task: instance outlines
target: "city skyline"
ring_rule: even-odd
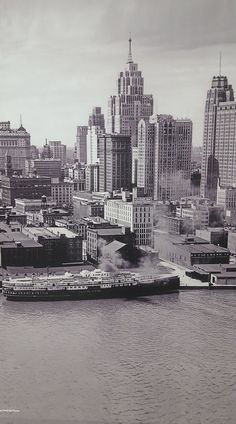
[[[154,95],[154,113],[164,114],[168,113],[180,118],[190,118],[193,122],[193,145],[202,146],[205,94],[213,75],[219,74],[219,52],[222,51],[222,75],[226,75],[234,87],[236,83],[234,75],[236,67],[235,48],[236,37],[233,24],[236,16],[236,6],[232,0],[228,0],[223,4],[217,0],[199,1],[194,5],[184,0],[180,0],[178,9],[174,7],[172,2],[149,1],[147,8],[139,0],[116,3],[104,0],[98,4],[92,0],[89,4],[83,1],[51,1],[49,5],[45,1],[29,2],[24,0],[20,2],[0,0],[0,4],[5,13],[0,17],[1,91],[0,111],[1,121],[10,120],[13,128],[19,126],[21,113],[23,117],[23,124],[31,135],[32,144],[42,145],[45,138],[60,140],[68,146],[74,146],[76,135],[76,125],[86,125],[90,111],[95,106],[101,106],[104,114],[107,119],[107,101],[110,95],[116,91],[116,81],[119,71],[124,68],[127,59],[129,31],[133,40],[133,60],[138,63],[145,79],[145,91]],[[214,18],[210,11],[214,5]]]

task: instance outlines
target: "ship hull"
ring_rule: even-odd
[[[148,284],[138,284],[134,286],[113,287],[109,288],[94,287],[90,287],[86,290],[66,290],[44,291],[40,293],[31,291],[25,294],[17,292],[4,294],[7,300],[14,301],[53,301],[76,300],[102,299],[109,298],[134,298],[142,296],[150,296],[154,295],[178,292],[179,290],[179,278],[174,276]]]

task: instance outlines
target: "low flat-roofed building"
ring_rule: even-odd
[[[38,266],[42,265],[43,261],[42,254],[42,247],[40,243],[29,238],[18,229],[20,228],[14,225],[12,228],[2,223],[1,222],[0,231],[0,255],[1,265],[4,269],[8,266],[25,266],[29,265]]]
[[[223,247],[227,248],[228,242],[228,231],[221,227],[217,228],[218,227],[209,227],[205,229],[197,229],[196,232],[196,236],[208,241],[210,243]]]
[[[188,272],[186,272],[187,275],[195,279],[199,279],[203,282],[210,282],[211,280],[211,276],[212,274],[216,275],[228,273],[228,275],[231,274],[235,273],[236,275],[236,264],[200,264],[192,266],[192,270]]]
[[[236,286],[236,264],[222,264],[220,268],[220,270],[213,271],[210,276],[210,282],[217,285],[224,285],[228,286],[229,285]]]
[[[76,221],[70,216],[65,216],[57,219],[55,219],[55,223],[54,223],[56,227],[63,227],[68,229],[74,232],[75,233],[80,234],[80,224]]]
[[[95,216],[99,216],[104,217],[104,199],[99,200],[95,200],[92,193],[86,193],[88,192],[82,193],[78,193],[74,194],[73,199],[73,215],[75,219],[80,219],[86,217]]]
[[[60,208],[50,208],[46,209],[42,209],[38,212],[28,212],[26,213],[27,217],[27,224],[32,225],[36,225],[36,226],[40,225],[53,226],[55,225],[55,220],[59,219],[63,217],[69,217],[70,215],[70,211]]]
[[[229,263],[230,254],[229,250],[212,244],[207,241],[195,236],[188,237],[166,233],[156,229],[154,232],[154,249],[159,251],[160,258],[183,266],[190,267],[196,264],[210,264]]]
[[[15,209],[17,212],[25,214],[27,212],[38,212],[43,208],[52,208],[56,206],[54,202],[52,200],[50,196],[49,198],[29,199],[21,198],[23,199],[15,199]]]
[[[59,227],[25,227],[22,231],[30,238],[36,241],[42,245],[44,250],[44,255],[45,265],[49,265],[54,266],[63,264],[68,263],[78,263],[82,262],[82,237],[69,230],[65,228]]]
[[[86,240],[87,238],[87,229],[89,228],[93,229],[108,228],[117,228],[117,224],[111,224],[110,222],[99,216],[88,216],[90,217],[85,217],[80,219],[79,222],[79,232],[83,239]]]
[[[25,225],[27,219],[26,214],[20,213],[13,208],[14,207],[11,207],[7,208],[0,208],[0,222],[5,222],[8,224],[12,223],[17,222],[23,225]]]

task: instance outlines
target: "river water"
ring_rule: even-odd
[[[0,424],[135,424],[236,424],[236,291],[186,291],[179,294],[156,296],[129,301],[120,299],[88,301],[40,303],[21,303],[7,302],[0,297]]]

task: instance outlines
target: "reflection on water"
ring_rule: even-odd
[[[140,298],[127,301],[121,299],[73,302],[31,303],[14,303],[1,300],[0,311],[0,336],[1,340],[0,371],[0,424],[98,424],[132,424],[136,423],[149,424],[234,424],[236,420],[235,390],[236,384],[236,337],[235,292],[207,292],[193,291],[176,294]],[[5,410],[20,410],[9,413]]]

